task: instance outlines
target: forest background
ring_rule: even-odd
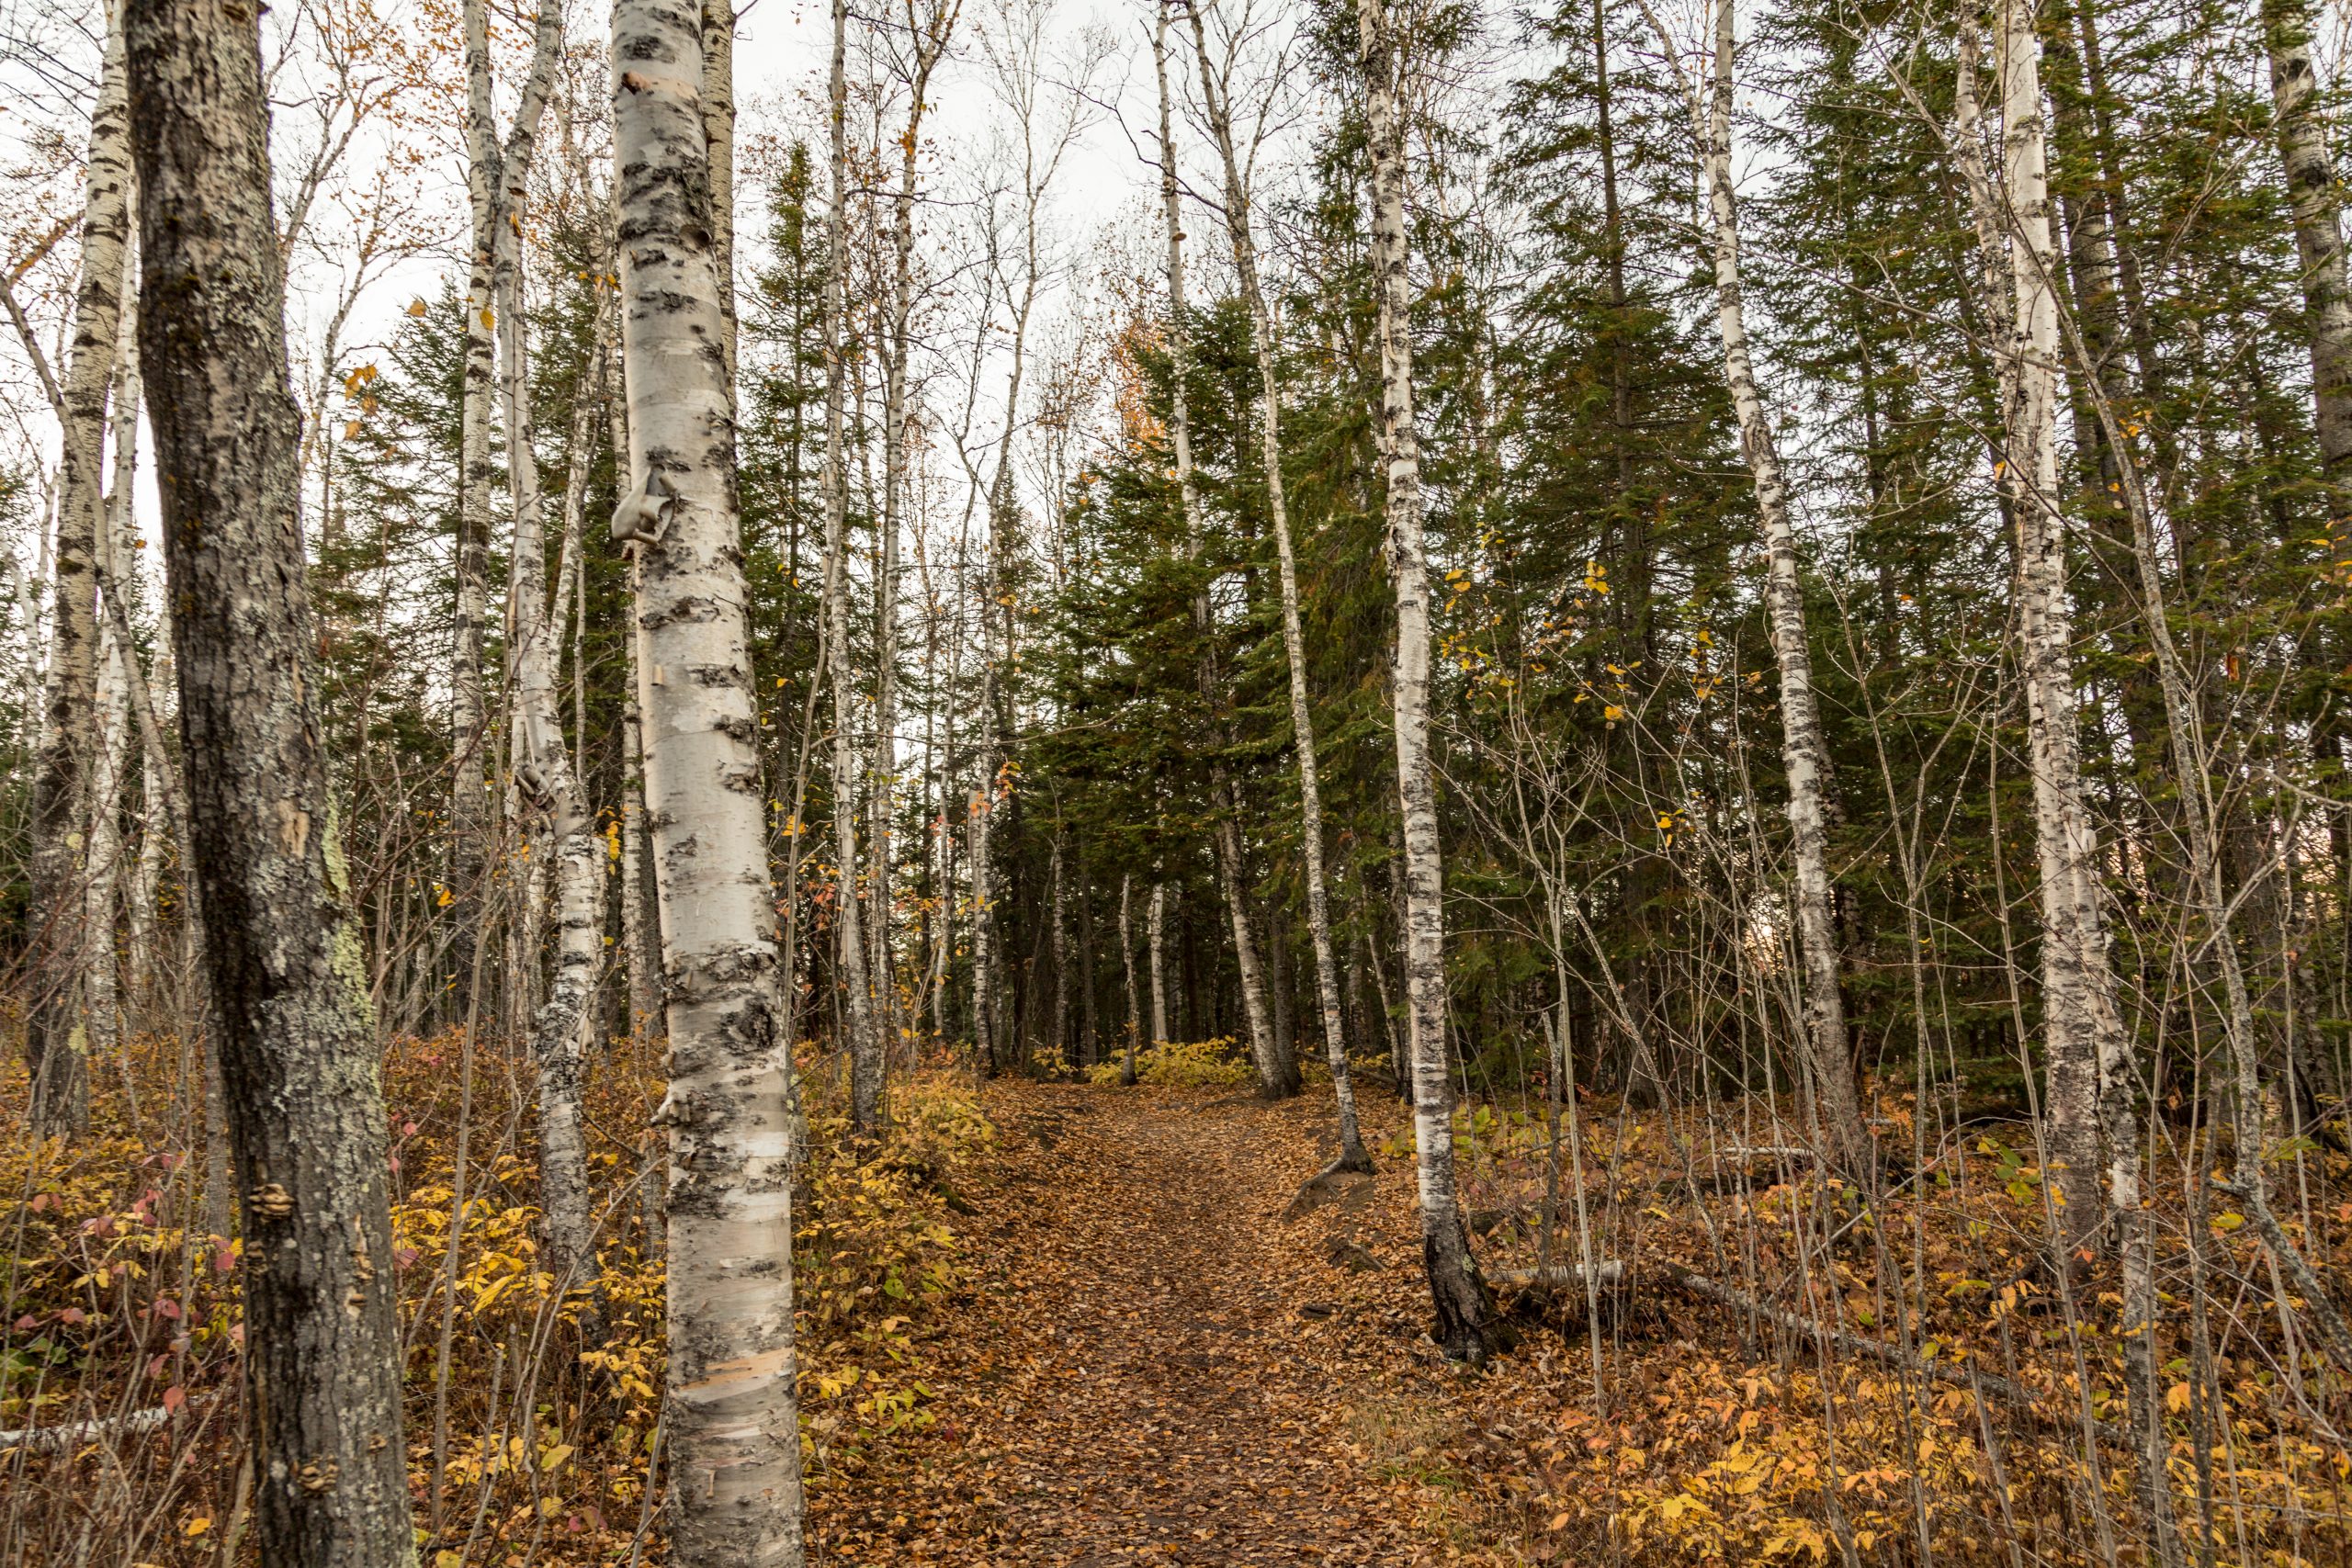
[[[1329,1093],[1333,1176],[1410,1170],[1436,1351],[1481,1364],[1542,1324],[1566,1329],[1579,1404],[1519,1456],[1552,1478],[1527,1548],[1859,1560],[2339,1561],[2352,1348],[2337,1269],[2352,1223],[2352,781],[2346,781],[2352,373],[2337,122],[2347,12],[2293,0],[1462,4],[1088,8],[1049,0],[916,0],[870,14],[714,10],[702,37],[702,168],[718,271],[756,769],[797,1137],[803,1417],[845,1421],[863,1445],[922,1433],[923,1316],[955,1297],[958,1172],[989,1158],[989,1077]],[[475,1561],[594,1461],[600,1561],[663,1550],[656,1416],[668,1365],[676,969],[665,983],[664,807],[645,794],[664,686],[642,594],[673,499],[632,465],[615,73],[601,9],[299,0],[262,21],[312,624],[302,628],[368,1039],[383,1064],[411,1480],[427,1550]],[[0,964],[16,1059],[0,1411],[15,1561],[64,1561],[95,1539],[193,1560],[239,1551],[242,1204],[187,843],[153,433],[143,418],[121,26],[108,13],[17,0],[4,12],[0,355]],[[1770,1443],[1733,1416],[1678,1458],[1623,1423],[1649,1397],[1773,1409]],[[1698,1321],[1734,1366],[1679,1361]]]

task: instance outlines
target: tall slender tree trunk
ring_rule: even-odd
[[[1155,1046],[1164,1045],[1170,1040],[1165,980],[1166,967],[1165,937],[1166,885],[1155,879],[1150,889],[1148,916],[1148,957],[1151,1016],[1151,1038]]]
[[[91,124],[80,267],[68,358],[60,395],[62,432],[51,572],[54,588],[41,744],[34,773],[29,824],[31,905],[37,935],[35,976],[26,1031],[33,1130],[41,1136],[78,1132],[88,1126],[88,1039],[85,982],[92,944],[86,911],[92,756],[100,666],[96,595],[101,520],[106,411],[120,318],[131,187],[123,28],[110,22],[98,96]]]
[[[579,561],[581,513],[603,350],[594,351],[587,386],[574,407],[562,517],[561,570],[551,604],[547,582],[545,503],[537,452],[521,224],[548,85],[562,49],[560,6],[541,8],[524,102],[498,155],[492,278],[513,525],[507,604],[513,842],[529,845],[530,896],[520,914],[519,953],[530,979],[537,980],[546,883],[552,876],[558,933],[555,973],[532,1022],[532,1052],[537,1076],[544,1238],[552,1268],[576,1284],[594,1275],[581,1075],[582,1024],[602,956],[605,857],[579,774],[564,738],[558,682],[562,613]]]
[[[885,462],[876,593],[876,736],[871,760],[868,847],[873,919],[872,962],[885,1044],[897,1036],[891,914],[893,788],[897,764],[899,535],[910,509],[909,387],[910,333],[914,303],[914,210],[918,195],[918,157],[933,75],[961,8],[959,3],[936,6],[926,23],[908,9],[907,20],[913,54],[905,128],[899,137],[898,183],[892,197],[889,243],[891,274],[883,345]]]
[[[1827,795],[1831,773],[1812,675],[1802,576],[1784,472],[1755,371],[1747,332],[1731,139],[1735,85],[1734,8],[1729,0],[1718,0],[1713,11],[1713,69],[1704,98],[1695,84],[1684,81],[1711,222],[1717,321],[1725,374],[1754,489],[1767,563],[1767,625],[1780,675],[1783,768],[1788,786],[1797,932],[1804,976],[1804,1082],[1812,1100],[1813,1137],[1849,1172],[1875,1184],[1875,1161],[1857,1086],[1842,999],[1832,884],[1827,863]]]
[[[516,520],[509,571],[516,649],[514,657],[517,791],[524,811],[516,837],[535,843],[534,862],[552,862],[557,934],[554,975],[532,1025],[541,1148],[540,1190],[549,1264],[577,1285],[594,1274],[582,1075],[583,1026],[603,956],[605,854],[579,772],[564,738],[557,681],[562,616],[544,590],[543,503],[537,486],[524,313],[519,287],[508,298],[504,328],[509,344],[506,401]],[[582,515],[594,412],[605,369],[599,348],[575,407],[563,503],[558,604],[563,600],[580,559]]]
[[[118,905],[128,881],[123,874],[122,796],[130,755],[128,660],[136,659],[136,649],[116,631],[111,608],[98,626],[101,652],[96,709],[98,722],[91,784],[85,910],[87,958],[85,969],[89,1054],[95,1058],[116,1061],[125,1021],[116,931]],[[98,592],[109,596],[126,592],[124,570],[136,544],[132,493],[138,424],[135,337],[136,318],[126,268],[111,394],[114,459],[97,544],[103,568]]]
[[[992,1074],[996,1067],[997,1010],[989,831],[993,810],[994,779],[986,774],[970,794],[967,806],[970,843],[969,898],[970,906],[974,1043],[977,1062],[982,1073]],[[993,693],[993,675],[984,677],[982,723],[993,724],[988,699]]]
[[[2099,1088],[2102,1063],[2129,1061],[2109,962],[2095,832],[2082,779],[2072,653],[2073,627],[2059,489],[2056,426],[2059,320],[2042,99],[2032,0],[2003,0],[1996,12],[1995,46],[2001,95],[2004,177],[2012,285],[2006,451],[2000,473],[2018,535],[2018,613],[2041,886],[2043,991],[2048,1072],[2046,1142],[2060,1200],[2061,1245],[2068,1254],[2098,1246],[2102,1223]]]
[[[1182,247],[1183,236],[1167,69],[1169,5],[1163,0],[1153,39],[1159,102],[1160,185],[1166,230],[1172,390],[1170,428],[1189,555],[1197,558],[1204,543],[1204,525],[1190,437],[1188,391],[1191,359]],[[1284,1065],[1276,1048],[1259,946],[1247,905],[1241,842],[1238,826],[1238,800],[1221,753],[1211,764],[1212,796],[1218,818],[1212,834],[1221,888],[1231,927],[1250,1054],[1262,1092],[1272,1099],[1295,1095],[1300,1089],[1295,1063]],[[1204,587],[1193,599],[1193,615],[1201,644],[1199,684],[1203,705],[1214,716],[1222,706],[1213,640],[1215,626],[1211,601]]]
[[[1425,1268],[1436,1317],[1434,1337],[1451,1359],[1477,1359],[1496,1349],[1504,1338],[1492,1297],[1477,1268],[1458,1200],[1453,1152],[1453,1087],[1447,1067],[1443,892],[1430,730],[1430,615],[1429,570],[1424,543],[1417,416],[1412,381],[1411,296],[1404,205],[1404,143],[1398,99],[1399,60],[1386,0],[1358,0],[1357,10],[1372,180],[1372,265],[1378,300],[1382,376],[1381,428],[1385,457],[1387,549],[1398,615],[1392,689],[1402,830],[1406,914],[1405,962],[1417,1150],[1417,1179]]]
[[[663,942],[669,1040],[668,1389],[662,1422],[670,1450],[672,1560],[688,1568],[796,1568],[804,1561],[791,1274],[793,1134],[789,1112],[790,1042],[786,1032],[744,603],[731,390],[716,345],[725,327],[713,247],[700,16],[654,0],[617,0],[613,25],[615,152],[631,491],[642,534],[634,547],[649,801]]]
[[[635,636],[625,639],[628,649],[627,689],[622,713],[623,750],[623,794],[616,830],[620,846],[619,866],[622,935],[627,968],[632,1039],[644,1037],[661,1026],[660,979],[651,923],[647,917],[642,842],[645,835],[642,729],[637,693],[640,690]]]
[[[859,776],[852,728],[857,697],[852,675],[848,599],[846,397],[848,342],[846,79],[847,0],[834,0],[830,92],[831,183],[825,294],[826,442],[821,483],[825,522],[824,595],[829,624],[829,674],[833,711],[831,773],[838,886],[833,920],[848,1021],[852,1127],[858,1135],[871,1137],[881,1130],[884,1065],[869,982],[858,882],[857,806]]]
[[[2261,15],[2270,68],[2275,125],[2293,219],[2312,366],[2315,419],[2334,514],[2352,509],[2345,497],[2352,489],[2352,288],[2347,288],[2345,246],[2341,223],[2342,197],[2314,67],[2312,17],[2308,0],[2264,0]]]
[[[1118,927],[1125,987],[1126,1012],[1126,1036],[1122,1077],[1123,1083],[1132,1086],[1137,1081],[1137,1056],[1141,1025],[1141,1003],[1135,968],[1132,910],[1133,877],[1131,873],[1122,874]]]
[[[254,1425],[254,1534],[258,1561],[315,1568],[375,1568],[412,1561],[384,1116],[360,951],[308,664],[312,635],[299,509],[300,420],[289,386],[283,323],[283,277],[273,217],[258,8],[219,0],[130,0],[126,17],[141,220],[143,363],[153,400],[190,815],[188,846],[206,918],[205,952],[243,1220],[246,1405]]]
[[[496,384],[496,301],[494,294],[500,179],[486,0],[466,0],[463,12],[468,91],[466,117],[468,192],[470,235],[460,394],[460,430],[451,682],[451,783],[447,871],[456,1009],[467,1009],[472,950],[484,938],[490,853],[489,709],[483,663],[489,600],[488,553],[495,472],[491,453],[492,403]]]
[[[1238,159],[1227,99],[1211,67],[1201,9],[1189,9],[1204,106],[1221,159],[1227,222],[1240,290],[1250,314],[1261,394],[1260,441],[1267,490],[1270,528],[1276,541],[1283,640],[1301,805],[1301,841],[1307,913],[1327,1058],[1333,1079],[1340,1131],[1337,1168],[1370,1172],[1373,1164],[1363,1144],[1345,1041],[1324,852],[1318,754],[1311,711],[1294,541],[1288,516],[1282,465],[1280,379],[1273,324],[1260,276],[1248,186]]]

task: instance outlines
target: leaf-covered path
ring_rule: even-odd
[[[815,1522],[822,1564],[1150,1564],[1405,1563],[1422,1556],[1419,1491],[1408,1469],[1382,1462],[1401,1387],[1426,1376],[1420,1323],[1409,1314],[1408,1238],[1374,1223],[1374,1191],[1352,1186],[1297,1213],[1293,1198],[1323,1157],[1324,1108],[1310,1102],[1272,1108],[1212,1093],[1004,1085],[988,1096],[1005,1144],[963,1230],[967,1287],[923,1350],[937,1427],[815,1481]],[[1377,1182],[1384,1201],[1410,1172],[1392,1164]]]

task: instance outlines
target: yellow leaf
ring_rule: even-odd
[[[413,300],[406,308],[406,314],[413,318],[422,318],[428,314],[428,306],[421,297]]]
[[[212,1521],[210,1517],[199,1516],[187,1520],[183,1527],[185,1536],[193,1539],[202,1536],[211,1529]]]
[[[2224,1213],[2214,1217],[2211,1223],[2213,1228],[2225,1233],[2233,1231],[2243,1226],[2245,1223],[2245,1216],[2235,1213]]]
[[[486,331],[494,330],[495,319],[494,314],[490,309],[484,309],[479,313],[482,328]]]
[[[2191,1391],[2188,1383],[2185,1382],[2174,1384],[2167,1390],[2164,1400],[2168,1411],[2177,1414],[2186,1411],[2191,1403]]]
[[[566,1444],[559,1444],[541,1454],[540,1468],[544,1472],[553,1472],[564,1464],[575,1451],[572,1446]]]
[[[510,1274],[494,1281],[483,1290],[473,1303],[472,1312],[477,1314],[483,1312],[523,1277],[519,1274]]]

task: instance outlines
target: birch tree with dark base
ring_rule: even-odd
[[[670,1452],[672,1560],[693,1568],[796,1568],[804,1559],[791,1262],[793,1140],[779,953],[766,852],[763,793],[744,610],[732,393],[722,352],[726,323],[715,259],[705,121],[702,15],[654,0],[618,0],[613,17],[614,103],[629,488],[614,525],[634,549],[648,816],[660,901],[669,1040],[668,1381],[663,1424]]]
[[[1381,402],[1378,417],[1385,464],[1388,562],[1395,587],[1397,623],[1391,680],[1404,854],[1405,959],[1419,1198],[1424,1264],[1436,1316],[1434,1337],[1451,1359],[1476,1360],[1498,1348],[1505,1338],[1493,1299],[1473,1256],[1455,1182],[1453,1140],[1453,1091],[1446,1055],[1443,889],[1430,716],[1431,635],[1429,567],[1424,541],[1418,423],[1412,381],[1411,304],[1404,203],[1404,148],[1397,85],[1400,62],[1386,0],[1358,0],[1357,10],[1372,181],[1372,263],[1379,312]]]
[[[395,1310],[386,1127],[356,923],[351,910],[309,664],[313,639],[299,507],[299,417],[290,389],[283,322],[284,288],[271,200],[258,9],[220,0],[131,0],[126,16],[141,225],[141,346],[156,436],[195,875],[205,916],[205,955],[243,1225],[247,1402],[254,1426],[254,1537],[258,1561],[315,1568],[379,1568],[413,1561],[400,1400],[401,1347]]]

